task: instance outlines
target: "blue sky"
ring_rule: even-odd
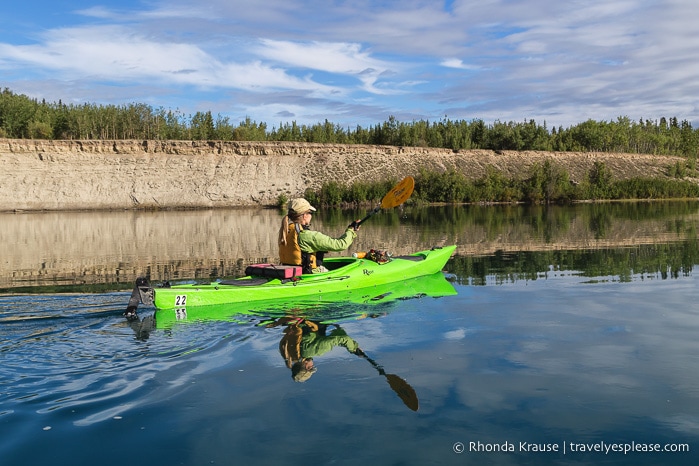
[[[590,119],[609,121],[625,115],[634,120],[675,116],[699,127],[699,11],[694,0],[471,0],[423,1],[415,0],[269,0],[262,2],[232,0],[68,1],[28,0],[5,6],[0,31],[0,87],[52,102],[112,104],[141,103],[191,114],[202,110],[226,116],[234,123],[248,117],[275,127],[282,123],[312,124],[326,119],[348,127],[381,123],[393,115],[400,121],[451,119],[517,121],[533,119],[542,124],[567,127]]]

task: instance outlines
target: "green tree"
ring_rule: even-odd
[[[192,117],[190,131],[191,138],[195,140],[209,140],[213,139],[216,132],[213,117],[210,111],[205,112],[198,112]]]

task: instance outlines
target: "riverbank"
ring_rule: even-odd
[[[549,160],[567,171],[575,183],[585,178],[595,162],[603,162],[617,179],[640,177],[667,177],[668,168],[685,159],[672,156],[603,153],[465,150],[456,151],[435,148],[272,142],[172,141],[103,141],[0,139],[0,168],[4,176],[0,190],[0,211],[163,209],[221,208],[275,205],[280,195],[291,197],[301,195],[307,188],[318,189],[326,182],[377,181],[419,174],[420,170],[443,171],[454,170],[474,179],[482,177],[490,166],[510,177],[524,177],[531,166]]]

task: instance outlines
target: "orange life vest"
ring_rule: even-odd
[[[303,273],[311,273],[311,270],[317,267],[316,262],[316,257],[315,253],[308,253],[302,252],[298,243],[298,236],[301,230],[301,226],[290,222],[287,234],[287,240],[286,244],[280,243],[279,248],[280,262],[284,265],[288,265],[303,266]]]

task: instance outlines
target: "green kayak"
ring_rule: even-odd
[[[345,257],[330,257],[325,259],[323,263],[328,272],[296,276],[286,279],[254,276],[247,276],[233,280],[214,282],[207,284],[190,284],[151,288],[145,279],[139,279],[132,299],[138,304],[137,289],[141,289],[141,302],[145,303],[151,299],[157,309],[187,308],[257,301],[282,300],[302,298],[310,298],[319,301],[332,300],[331,295],[342,292],[355,292],[362,295],[360,290],[394,283],[422,276],[434,274],[441,271],[457,246],[446,246],[418,252],[405,256],[392,257],[386,261],[375,261],[367,258]],[[130,301],[129,308],[133,307],[134,302]],[[148,297],[147,301],[143,299],[144,294]]]
[[[327,324],[331,323],[377,316],[390,312],[394,303],[415,298],[438,298],[456,295],[457,291],[442,272],[365,288],[292,298],[264,300],[195,307],[181,307],[157,310],[155,318],[157,328],[169,328],[177,323],[189,322],[220,321],[236,322],[242,324],[249,324],[252,318],[267,318],[272,319],[293,316],[300,317]]]

